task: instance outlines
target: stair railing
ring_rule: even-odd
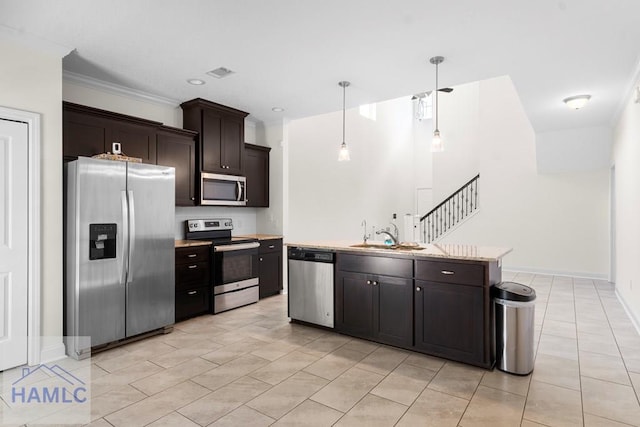
[[[446,199],[420,218],[420,225],[424,243],[431,243],[441,237],[453,228],[465,220],[479,209],[478,197],[479,181],[479,174],[478,174],[453,193]]]

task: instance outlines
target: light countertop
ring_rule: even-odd
[[[283,237],[284,236],[280,235],[260,234],[246,234],[248,235],[233,236],[236,237],[243,237],[254,238],[260,240],[261,240],[282,239]]]
[[[364,248],[352,247],[352,245],[362,244],[362,241],[325,241],[284,242],[288,246],[344,251],[375,255],[388,254],[403,255],[418,258],[443,258],[476,261],[497,261],[513,250],[508,248],[455,244],[419,244],[424,249],[400,249],[394,250],[382,248]],[[382,242],[374,242],[368,241],[372,244],[381,244]]]
[[[183,240],[175,240],[175,247],[178,248],[190,247],[199,246],[210,246],[212,241],[202,240]],[[246,235],[234,236],[235,237],[240,237],[253,238],[259,240],[281,239],[284,237],[280,235],[260,234],[250,234]]]
[[[175,240],[175,248],[193,247],[198,246],[210,246],[211,242],[209,241],[193,240]]]

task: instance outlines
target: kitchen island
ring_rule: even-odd
[[[488,368],[496,362],[493,347],[494,335],[490,286],[501,281],[501,259],[512,249],[467,245],[439,244],[408,248],[390,249],[376,243],[365,245],[361,242],[337,241],[286,242],[289,248],[309,248],[335,252],[334,283],[334,303],[335,331],[344,334]]]

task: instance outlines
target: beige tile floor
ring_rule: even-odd
[[[613,286],[603,281],[504,272],[504,279],[532,285],[536,290],[536,362],[533,374],[523,377],[489,371],[287,322],[286,296],[276,296],[247,307],[214,316],[206,315],[177,324],[173,332],[95,355],[90,364],[78,369],[92,369],[92,426],[333,426],[617,426],[640,425],[640,338],[614,294]],[[66,418],[59,412],[38,421],[56,423]],[[75,363],[63,360],[71,368]]]

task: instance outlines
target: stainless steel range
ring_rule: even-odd
[[[259,244],[257,239],[241,237],[232,237],[233,222],[228,218],[213,219],[189,220],[185,221],[186,233],[186,238],[192,240],[208,240],[212,242],[211,284],[213,288],[213,312],[218,313],[249,304],[257,302],[259,298],[259,281],[258,274],[259,252]]]

